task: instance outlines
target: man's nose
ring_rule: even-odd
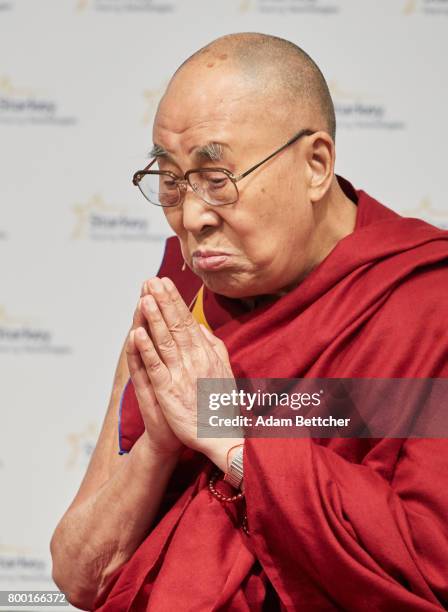
[[[186,230],[198,234],[202,232],[209,227],[217,227],[221,223],[221,219],[216,208],[209,205],[203,200],[192,189],[189,185],[185,192],[182,207],[183,221],[183,225]]]

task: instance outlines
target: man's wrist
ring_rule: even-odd
[[[244,438],[233,438],[229,439],[216,439],[217,444],[207,453],[208,458],[222,471],[226,473],[228,468],[234,457],[244,444]]]
[[[163,471],[172,471],[176,465],[183,450],[183,447],[177,450],[173,451],[164,450],[156,448],[151,442],[145,432],[136,442],[132,451],[137,455],[141,466],[146,466],[151,469],[156,466]]]

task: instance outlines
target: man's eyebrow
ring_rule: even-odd
[[[199,159],[205,159],[209,161],[221,161],[224,157],[225,149],[231,150],[228,144],[212,141],[200,147],[193,147],[188,154],[191,154],[194,150],[194,156]],[[149,157],[154,158],[154,157],[159,158],[163,157],[172,159],[172,155],[162,146],[156,143],[155,142],[149,154]]]
[[[152,148],[150,152],[149,153],[149,157],[153,158],[154,157],[158,158],[161,157],[170,157],[170,156],[169,152],[160,145],[156,143],[154,143]]]
[[[224,156],[224,148],[230,149],[230,147],[226,144],[212,141],[196,149],[194,152],[195,157],[205,159],[211,161],[219,161],[223,160]]]

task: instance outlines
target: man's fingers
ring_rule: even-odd
[[[172,328],[177,332],[176,339],[182,339],[182,342],[194,348],[204,347],[204,341],[197,322],[181,296],[172,280],[165,276],[161,280],[165,290],[169,296],[172,304],[175,318],[172,323],[167,325]]]
[[[132,327],[131,329],[135,330],[139,327],[143,327],[147,328],[147,322],[145,317],[142,311],[142,298],[139,298],[139,300],[133,314]]]
[[[142,298],[150,293],[147,280],[142,285],[138,302],[133,315],[133,320],[132,329],[136,329],[139,327],[143,327],[147,330],[147,321],[142,311]]]
[[[140,355],[140,352],[135,343],[135,332],[133,329],[129,335],[126,347],[127,362],[130,375],[139,404],[142,408],[148,406],[153,406],[157,401],[144,364]]]
[[[142,300],[142,310],[148,324],[152,341],[155,348],[166,365],[173,368],[179,365],[179,356],[177,346],[170,331],[169,330],[156,301],[152,295],[146,295]]]
[[[148,291],[147,282],[145,281],[142,286],[140,294],[140,297],[144,297],[143,296],[148,294]]]
[[[191,337],[182,318],[180,318],[177,306],[171,295],[160,278],[156,277],[149,280],[147,284],[148,288],[155,299],[168,329],[181,353],[188,354],[191,349]]]
[[[216,352],[222,361],[227,362],[229,361],[228,351],[223,341],[214,335],[206,326],[201,323],[199,327],[208,343],[209,343]]]
[[[170,384],[171,378],[169,372],[166,366],[162,361],[152,341],[144,328],[141,327],[134,331],[134,339],[135,345],[139,351],[141,358],[146,370],[149,379],[155,388],[154,389],[157,396],[157,388],[161,388],[166,384]]]

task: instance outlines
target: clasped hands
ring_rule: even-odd
[[[184,446],[203,453],[221,469],[226,470],[227,452],[233,446],[245,440],[237,438],[197,438],[197,378],[234,378],[225,344],[204,326],[195,320],[173,282],[168,278],[154,277],[144,283],[139,301],[133,317],[133,324],[126,345],[127,362],[151,449],[162,456],[179,454]]]

